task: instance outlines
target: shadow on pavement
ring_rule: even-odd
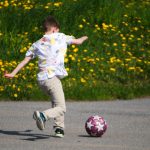
[[[78,137],[82,137],[89,138],[102,138],[100,137],[96,137],[88,135],[78,135]]]
[[[50,135],[39,134],[31,133],[29,133],[33,131],[32,130],[18,131],[8,131],[0,130],[0,134],[10,135],[14,135],[21,136],[30,137],[25,139],[20,139],[23,140],[34,141],[42,139],[46,139],[50,138]]]

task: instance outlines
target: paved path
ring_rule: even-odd
[[[53,122],[52,120],[48,122],[46,128],[43,132],[38,130],[32,117],[33,110],[40,110],[47,109],[51,103],[47,102],[0,102],[0,150],[150,150],[150,99],[141,100],[123,101],[99,102],[67,102],[66,125],[66,133],[64,138],[60,139],[53,136],[52,124]],[[93,138],[88,136],[84,128],[85,121],[89,116],[95,114],[99,114],[103,116],[107,121],[108,125],[108,129],[102,138]]]

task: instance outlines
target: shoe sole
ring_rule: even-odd
[[[55,137],[62,138],[65,136],[61,134],[55,134]]]
[[[36,120],[36,124],[37,126],[40,130],[44,130],[45,128],[45,126],[43,120],[41,119],[39,111],[35,111],[33,115],[33,119]]]

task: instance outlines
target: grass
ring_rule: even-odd
[[[2,0],[0,3],[0,50],[1,54],[0,61],[0,95],[1,99],[21,100],[25,99],[29,100],[34,99],[48,100],[49,98],[38,89],[36,82],[37,64],[37,60],[33,61],[26,67],[12,80],[8,80],[2,77],[6,69],[9,72],[13,70],[18,63],[24,58],[26,52],[33,42],[39,39],[43,34],[41,28],[41,23],[43,19],[50,14],[55,16],[60,23],[62,32],[79,37],[86,34],[90,39],[85,43],[78,47],[74,46],[70,46],[65,60],[69,76],[62,81],[66,97],[68,99],[82,100],[129,99],[138,97],[149,96],[150,90],[150,64],[149,35],[150,29],[149,30],[150,21],[149,23],[150,14],[149,10],[150,2],[147,0],[115,0],[94,0],[90,1],[86,0],[64,0],[60,1],[56,0],[44,0],[29,0],[11,1]]]

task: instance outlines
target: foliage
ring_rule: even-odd
[[[3,78],[4,71],[12,71],[16,66],[24,57],[26,52],[33,42],[37,40],[42,36],[41,23],[43,19],[50,14],[55,16],[60,23],[62,32],[79,37],[86,34],[90,39],[85,43],[77,48],[75,45],[70,46],[65,60],[69,76],[63,80],[63,84],[67,99],[92,99],[96,100],[101,99],[127,99],[136,97],[149,95],[150,91],[150,56],[149,43],[150,36],[149,22],[150,14],[149,10],[150,4],[149,0],[90,0],[92,1],[86,0],[44,0],[46,1],[38,0],[2,0],[0,3],[0,51],[1,55],[0,60],[0,97],[7,99],[14,99],[18,100],[23,99],[48,99],[37,87],[36,78],[36,74],[38,70],[37,65],[37,60],[35,60],[25,67],[15,78],[10,80]]]

